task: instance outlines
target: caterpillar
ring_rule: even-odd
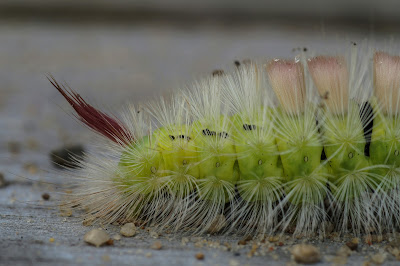
[[[74,189],[67,200],[68,204],[84,211],[84,219],[106,223],[134,222],[151,225],[161,231],[186,232],[193,234],[215,233],[270,234],[289,232],[296,236],[324,233],[323,222],[330,221],[339,233],[361,234],[393,232],[398,229],[400,217],[400,122],[399,117],[400,57],[388,52],[352,45],[345,53],[338,55],[323,55],[309,56],[303,53],[291,59],[278,59],[238,63],[236,69],[230,73],[214,70],[213,75],[196,82],[191,87],[139,106],[127,105],[118,116],[109,115],[93,107],[72,89],[60,84],[49,74],[48,79],[76,111],[76,118],[103,138],[96,140],[97,151],[88,154],[79,162],[81,169],[69,173],[74,179]]]

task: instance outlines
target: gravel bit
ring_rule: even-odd
[[[62,207],[61,209],[60,207],[60,216],[64,217],[68,217],[72,216],[73,212],[74,211],[70,208],[66,207]]]
[[[343,246],[339,248],[339,249],[336,254],[337,254],[337,256],[343,257],[347,257],[351,255],[352,251],[347,245],[347,244]]]
[[[312,245],[306,244],[299,244],[297,245],[296,245],[292,248],[291,252],[295,261],[298,263],[310,264],[320,262],[321,258],[320,252],[318,248]]]
[[[203,260],[205,256],[204,255],[204,254],[200,252],[201,253],[197,253],[195,256],[196,259],[199,260]]]
[[[159,250],[162,249],[162,245],[161,241],[155,241],[151,247],[151,248],[155,250]]]
[[[346,243],[346,246],[352,251],[357,251],[359,242],[359,239],[357,238],[353,238],[352,240]]]
[[[84,237],[84,241],[88,243],[97,247],[99,247],[107,243],[110,239],[109,235],[104,231],[100,229],[92,229],[92,230],[86,233]]]
[[[126,237],[131,237],[135,235],[136,233],[136,228],[134,224],[135,223],[128,223],[126,224],[121,227],[120,234]]]
[[[28,162],[23,165],[24,170],[28,172],[29,174],[34,175],[38,173],[39,171],[39,170],[38,166],[34,163]]]
[[[159,238],[159,234],[157,232],[153,231],[149,231],[150,238],[151,237],[156,239]]]
[[[115,234],[112,238],[117,241],[121,240],[121,235],[119,234]]]
[[[47,201],[48,200],[50,199],[50,195],[47,193],[43,193],[42,195],[42,199]]]
[[[375,254],[371,257],[371,261],[376,264],[383,264],[386,258],[387,254],[383,252]]]

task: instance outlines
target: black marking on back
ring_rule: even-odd
[[[216,132],[215,131],[211,131],[207,128],[203,130],[202,129],[202,134],[205,136],[215,136],[216,134]]]
[[[243,124],[243,129],[247,131],[255,130],[257,127],[256,125]]]
[[[223,131],[224,132],[220,132],[218,135],[219,137],[224,138],[228,138],[229,136],[229,134],[228,133]]]

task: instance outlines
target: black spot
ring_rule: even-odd
[[[169,135],[169,137],[172,141],[175,140],[175,136],[171,135]]]
[[[365,156],[369,156],[370,154],[369,148],[370,148],[371,141],[371,137],[373,126],[373,109],[370,103],[369,102],[365,102],[361,105],[360,110],[360,118],[362,122],[363,126],[364,133],[364,137],[366,141],[366,143],[364,151]]]
[[[323,161],[327,159],[327,157],[323,148],[321,155],[321,161]]]
[[[182,135],[178,135],[178,138],[181,139],[186,139],[188,142],[191,138],[188,136]]]
[[[230,135],[226,132],[220,132],[218,135],[219,137],[224,138],[228,138],[229,136]]]
[[[250,130],[255,130],[256,129],[256,125],[243,124],[243,129],[247,131]]]
[[[47,193],[43,193],[42,195],[42,199],[47,200],[51,199],[50,198],[50,195]]]
[[[215,131],[211,131],[208,129],[204,129],[203,131],[202,129],[202,134],[205,136],[215,136],[216,134],[216,132]]]
[[[237,60],[235,60],[234,63],[236,67],[240,67],[241,63]]]
[[[306,48],[305,46],[303,49],[304,52],[307,52],[308,50],[307,46]]]

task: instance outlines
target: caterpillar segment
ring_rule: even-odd
[[[238,200],[234,202],[234,206],[228,218],[230,225],[230,231],[238,232],[243,234],[266,233],[272,232],[277,225],[279,212],[278,203],[284,195],[283,188],[283,171],[275,136],[274,105],[267,93],[271,94],[263,68],[256,65],[241,66],[235,74],[227,78],[226,89],[226,104],[229,105],[232,113],[231,118],[233,138],[235,146],[237,164],[240,177],[236,184],[238,195]]]
[[[370,173],[370,165],[369,160],[364,154],[366,141],[364,135],[364,115],[360,113],[360,105],[355,98],[351,98],[352,90],[360,89],[349,80],[351,65],[355,63],[346,61],[342,56],[320,56],[308,60],[308,66],[315,85],[320,95],[326,95],[323,102],[323,106],[320,118],[322,134],[324,139],[324,149],[332,176],[330,177],[331,188],[335,202],[334,215],[337,224],[342,232],[351,231],[359,234],[368,230],[376,225],[372,213],[370,192],[376,185],[376,181]]]
[[[316,118],[316,105],[312,100],[309,82],[305,80],[303,63],[297,57],[294,61],[280,60],[274,60],[267,65],[267,71],[271,85],[281,105],[277,110],[276,125],[276,139],[284,173],[284,182],[285,198],[280,202],[286,208],[280,223],[281,230],[291,229],[297,235],[306,235],[316,231],[318,227],[326,218],[324,200],[329,192],[327,188],[328,177],[326,167],[321,160],[323,144],[319,135]]]
[[[400,223],[399,216],[395,214],[400,212],[399,202],[400,168],[399,147],[400,149],[400,122],[399,118],[400,96],[399,92],[400,82],[400,77],[399,73],[400,67],[400,57],[382,51],[378,51],[374,54],[373,61],[373,71],[374,75],[373,88],[374,95],[370,101],[373,108],[374,116],[371,138],[370,150],[370,158],[373,165],[380,166],[372,170],[380,179],[380,183],[376,189],[377,193],[380,197],[375,200],[375,209],[378,210],[376,215],[379,219],[379,224],[387,231],[393,231]]]
[[[113,144],[106,144],[110,152],[90,154],[79,172],[74,172],[78,186],[70,201],[86,211],[87,218],[108,222],[120,222],[133,221],[153,225],[161,231],[186,232],[190,234],[216,233],[267,234],[290,232],[296,235],[325,234],[322,224],[326,221],[332,222],[338,232],[355,234],[392,232],[397,229],[400,218],[399,166],[400,126],[398,115],[400,75],[400,57],[381,52],[357,54],[353,49],[350,56],[317,56],[308,59],[303,55],[292,60],[276,59],[258,64],[251,62],[239,65],[233,73],[215,72],[213,76],[196,83],[189,89],[177,92],[170,97],[151,102],[139,110],[131,106],[124,111],[120,121],[97,110],[60,85],[53,78],[52,83],[77,111],[78,118]],[[374,60],[372,81],[368,66],[371,56]]]

